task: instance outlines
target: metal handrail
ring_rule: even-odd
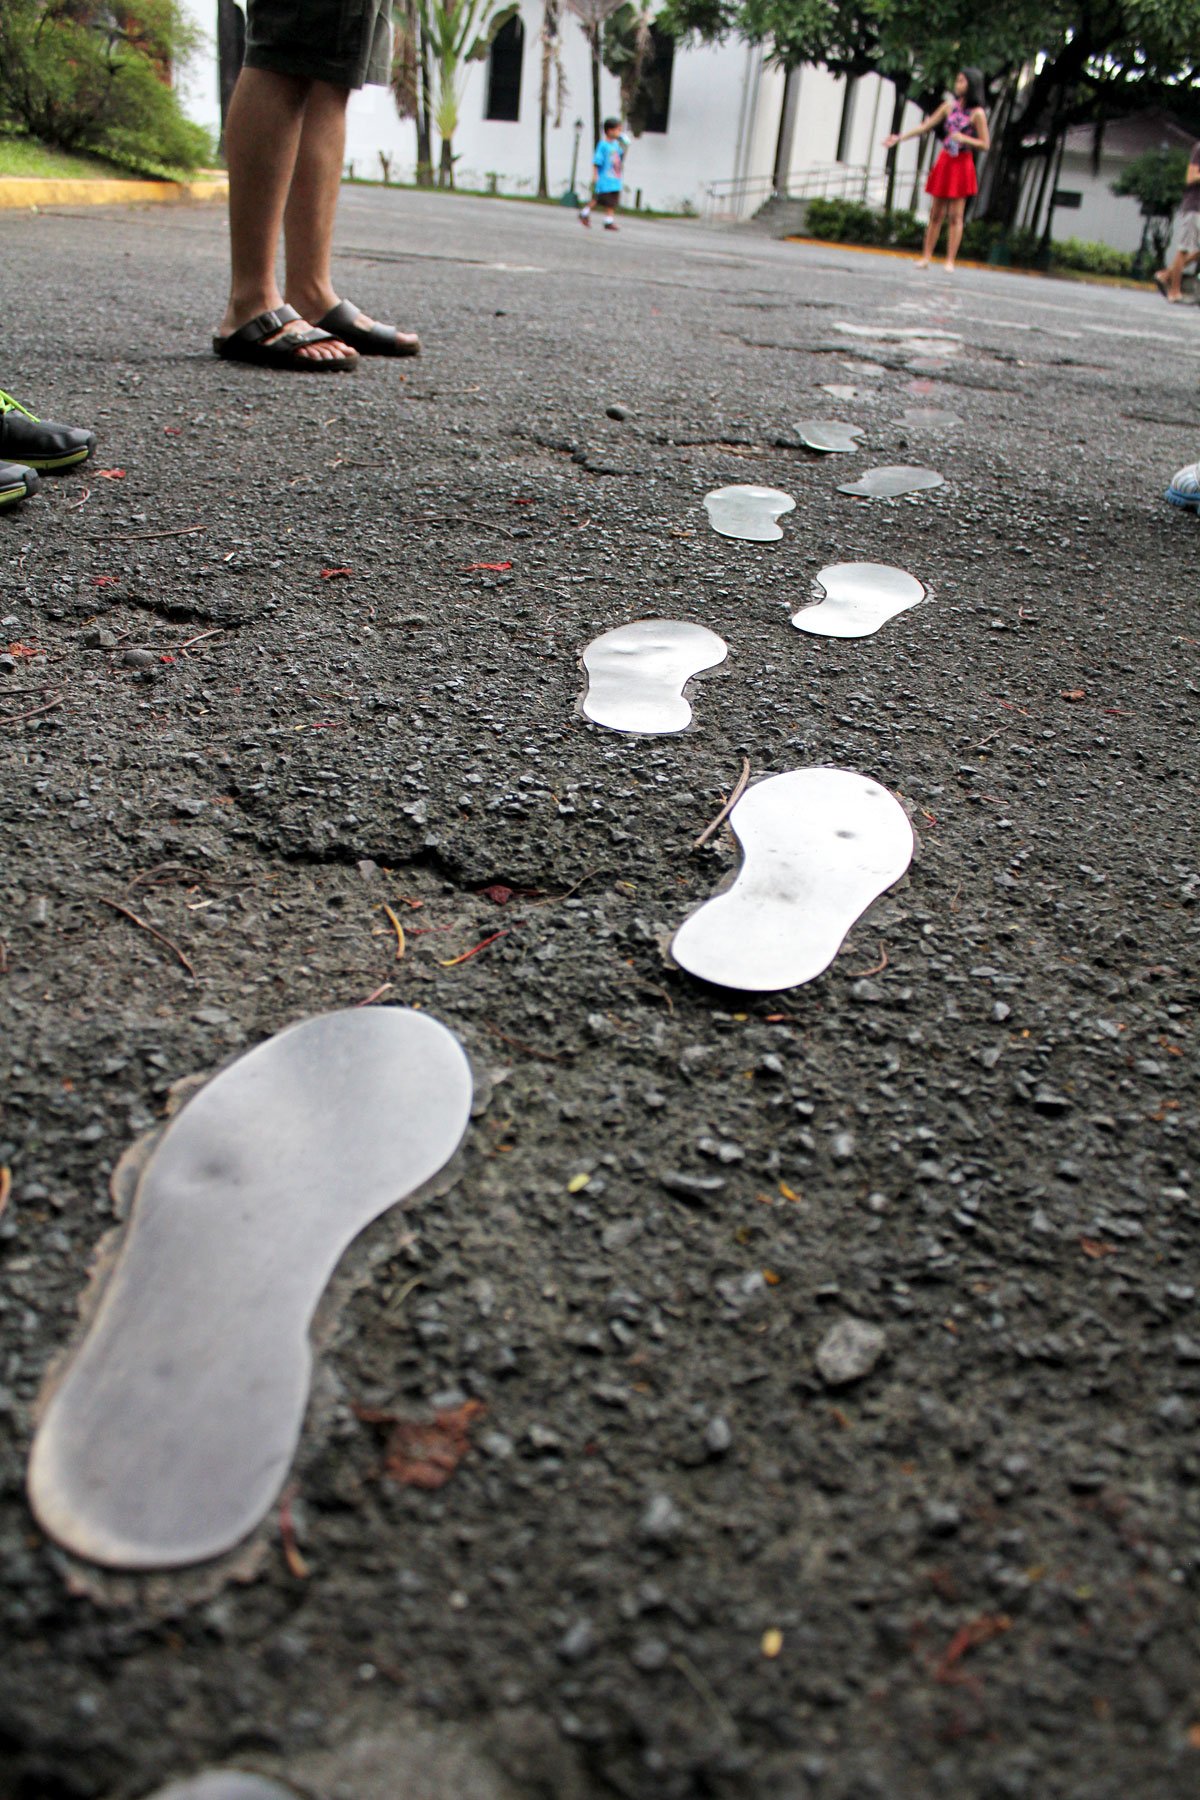
[[[756,207],[774,197],[776,190],[773,176],[757,176],[710,182],[705,189],[702,217],[710,221],[725,218],[740,218],[753,201]]]
[[[835,163],[813,165],[789,180],[785,190],[778,189],[773,176],[755,176],[715,181],[706,185],[702,217],[709,221],[740,218],[771,200],[803,200],[815,198],[856,200],[864,204],[881,204],[886,199],[887,171],[881,167]]]

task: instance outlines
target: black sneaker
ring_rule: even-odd
[[[58,472],[81,464],[93,453],[96,441],[95,434],[86,429],[41,421],[4,391],[0,390],[0,459],[11,457],[30,468],[46,472]]]
[[[36,493],[40,484],[37,474],[30,467],[0,462],[0,508],[17,504]]]

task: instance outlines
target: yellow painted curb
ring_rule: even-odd
[[[188,201],[226,200],[228,196],[227,178],[174,182],[157,180],[17,177],[2,177],[0,181],[0,209],[35,209],[60,205],[95,205],[161,203]]]

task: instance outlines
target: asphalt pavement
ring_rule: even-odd
[[[1200,455],[1200,313],[1140,292],[792,244],[679,220],[582,231],[569,210],[355,187],[342,195],[338,271],[346,297],[423,335],[420,359],[297,377],[223,365],[208,347],[224,299],[224,216],[210,207],[66,212],[0,218],[1,385],[43,416],[96,427],[97,458],[0,520],[1,996],[10,1196],[0,1226],[0,1800],[134,1800],[204,1767],[251,1769],[323,1800],[1180,1800],[1200,1779],[1196,1009],[1197,520],[1161,500],[1172,472]],[[317,1317],[311,1405],[283,1504],[229,1557],[181,1574],[122,1575],[71,1559],[38,1533],[24,1498],[24,1467],[48,1370],[75,1339],[88,1270],[121,1221],[117,1159],[162,1120],[172,1092],[303,1017],[360,1003],[420,1006],[462,1038],[476,1074],[475,1120],[445,1178],[372,1225],[345,1257]],[[771,996],[710,988],[671,965],[669,936],[739,865],[728,828],[696,845],[739,781],[826,763],[870,775],[901,799],[917,835],[910,872],[861,918],[824,976]],[[621,736],[580,717],[582,648],[611,627],[648,616],[702,622],[729,643],[729,659],[692,687],[693,725],[675,737]],[[929,597],[866,639],[821,641],[791,628],[821,567],[882,562],[916,575]],[[711,531],[702,498],[725,483],[762,483],[795,496],[778,544],[732,542]],[[870,465],[931,466],[945,486],[888,502],[836,492]],[[387,1418],[454,1440],[444,1486],[414,1485]],[[824,458],[802,447],[799,422],[824,416],[862,427],[861,452]]]

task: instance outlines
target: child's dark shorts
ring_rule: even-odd
[[[595,204],[598,208],[613,211],[617,209],[621,195],[620,189],[605,191],[599,191],[595,196]]]
[[[246,66],[292,76],[319,80],[355,90],[365,85],[388,85],[391,59],[391,6],[388,0],[247,0]]]

